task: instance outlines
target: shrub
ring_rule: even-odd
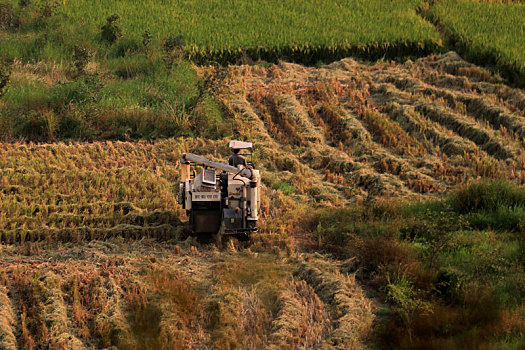
[[[76,68],[79,73],[83,73],[86,66],[89,61],[91,54],[88,49],[84,46],[80,45],[75,45],[74,48],[74,54],[73,56],[74,64]]]
[[[341,256],[345,256],[350,255],[348,251],[349,244],[355,237],[353,233],[355,226],[354,222],[360,219],[361,213],[358,207],[351,209],[325,210],[317,214],[317,227],[313,234],[314,237],[320,247],[335,253]]]
[[[525,228],[522,224],[522,229],[520,233],[519,235],[518,233],[518,244],[519,242],[518,258],[519,260],[522,265],[525,266]]]
[[[465,299],[462,305],[451,305],[434,301],[425,302],[426,312],[414,312],[410,325],[410,332],[413,337],[407,337],[407,325],[403,322],[397,322],[391,318],[381,336],[383,343],[383,347],[401,349],[487,349],[500,348],[494,346],[494,339],[504,334],[499,326],[501,314],[498,309],[499,305],[493,296],[491,289],[483,286],[473,285],[466,290]],[[395,316],[399,315],[399,306],[395,305]]]
[[[184,37],[181,35],[176,36],[172,36],[168,37],[163,40],[162,48],[164,53],[164,60],[166,64],[170,69],[174,64],[183,57],[184,53],[184,49],[185,41]]]
[[[141,51],[141,43],[135,38],[124,38],[119,40],[117,44],[112,48],[110,55],[117,58],[124,57],[128,57]]]
[[[468,213],[480,211],[494,211],[501,207],[510,207],[525,206],[525,190],[521,187],[504,180],[498,180],[496,181],[483,181],[466,185],[455,192],[449,197],[449,203],[456,212],[461,213]]]
[[[15,11],[11,4],[4,3],[0,3],[0,30],[10,30],[10,31],[18,29],[20,25],[20,17]]]
[[[142,36],[142,43],[144,47],[144,48],[148,48],[151,43],[152,39],[152,35],[150,31],[146,30]]]
[[[497,207],[493,210],[484,210],[474,213],[469,216],[469,221],[472,227],[479,230],[488,229],[503,230],[515,232],[521,232],[522,223],[525,221],[525,207],[521,206],[518,207],[502,205]]]
[[[31,2],[31,0],[19,0],[19,5],[21,8],[29,6]]]
[[[457,299],[462,288],[464,283],[464,277],[460,271],[453,267],[448,266],[440,269],[437,275],[435,283],[436,290],[443,299],[449,302]]]
[[[56,137],[60,136],[62,138],[91,139],[96,131],[86,126],[86,121],[81,113],[76,111],[72,111],[61,115],[58,124],[58,131],[55,135]]]
[[[47,130],[46,121],[44,117],[41,113],[37,112],[20,117],[17,121],[17,125],[14,132],[18,135],[22,135],[29,138],[34,140],[41,141],[45,140],[47,134]]]
[[[46,1],[39,9],[39,16],[42,20],[43,19],[47,18],[52,17],[57,7],[59,6],[57,2],[51,1]]]
[[[378,282],[383,283],[388,275],[410,275],[411,278],[419,277],[420,273],[419,268],[419,262],[414,247],[407,243],[398,240],[392,237],[368,237],[361,239],[357,239],[355,243],[357,250],[356,254],[363,270],[363,276],[374,279]]]
[[[164,39],[163,44],[163,49],[166,53],[170,53],[176,50],[180,50],[184,47],[185,43],[185,38],[181,35],[177,35],[179,36],[170,36]]]
[[[403,275],[399,275],[392,278],[388,276],[388,282],[384,289],[385,289],[386,300],[394,304],[394,311],[407,329],[409,341],[411,344],[413,341],[413,329],[415,321],[421,314],[431,313],[431,308],[430,303],[422,299],[418,295],[418,291],[413,284],[410,279]]]
[[[55,85],[51,94],[52,98],[51,103],[55,110],[59,111],[65,109],[70,104],[76,104],[80,105],[95,101],[97,98],[97,93],[101,87],[99,83],[95,79],[87,78],[83,78],[68,83]]]
[[[101,27],[102,32],[101,33],[101,37],[105,42],[113,43],[122,37],[123,33],[120,23],[120,15],[114,14],[106,18],[106,24]]]
[[[7,90],[7,87],[9,80],[11,72],[11,65],[5,62],[4,63],[0,62],[0,97],[4,95]]]

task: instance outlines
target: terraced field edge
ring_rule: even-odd
[[[380,42],[372,44],[365,44],[342,46],[331,46],[321,45],[315,46],[303,45],[299,45],[279,47],[259,47],[239,48],[236,50],[218,50],[203,52],[191,47],[188,50],[189,57],[195,64],[201,64],[217,63],[224,65],[242,63],[247,63],[261,60],[274,63],[281,61],[289,61],[309,65],[314,65],[320,62],[328,63],[342,59],[346,57],[356,57],[367,60],[392,59],[401,59],[419,57],[423,57],[433,53],[444,53],[445,49],[440,43],[433,40],[427,40],[420,42],[405,41],[393,42]]]

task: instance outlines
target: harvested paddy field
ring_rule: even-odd
[[[340,207],[379,197],[417,198],[441,193],[470,179],[483,178],[506,178],[521,184],[525,182],[525,152],[523,146],[525,134],[525,95],[522,90],[509,88],[487,72],[462,60],[459,56],[452,52],[402,64],[382,63],[367,65],[348,58],[320,68],[313,68],[287,63],[266,67],[259,65],[232,66],[221,72],[201,67],[199,73],[215,81],[222,106],[238,137],[253,141],[256,146],[256,164],[261,170],[265,186],[262,207],[264,230],[281,232],[273,219],[298,208],[333,206]],[[1,194],[0,213],[0,239],[5,242],[43,240],[50,237],[63,241],[95,239],[117,236],[178,238],[182,233],[179,227],[183,212],[176,202],[179,160],[181,152],[190,152],[224,161],[228,156],[227,140],[178,138],[147,142],[113,142],[33,144],[2,143],[0,147]]]
[[[283,63],[265,68],[258,66],[230,67],[228,85],[223,95],[224,102],[239,125],[240,133],[255,141],[262,149],[267,168],[282,177],[288,172],[289,178],[279,180],[290,182],[295,192],[307,192],[316,186],[325,188],[309,192],[334,196],[330,199],[342,202],[370,196],[409,196],[441,192],[468,179],[486,177],[511,179],[521,183],[525,180],[523,143],[525,135],[525,95],[521,89],[511,89],[486,71],[463,60],[453,52],[443,55],[429,57],[400,64],[386,62],[367,65],[351,59],[345,59],[320,68],[308,68],[295,64]]]
[[[525,183],[525,95],[522,90],[510,88],[496,77],[450,53],[402,63],[381,62],[369,65],[349,58],[316,68],[289,63],[233,66],[227,68],[197,67],[198,74],[209,83],[237,137],[256,143],[255,164],[261,170],[264,186],[261,207],[261,230],[246,247],[234,242],[199,243],[187,236],[184,213],[176,202],[180,153],[189,151],[218,161],[228,158],[227,139],[173,138],[151,142],[35,143],[1,143],[0,153],[0,348],[12,349],[63,348],[179,349],[183,346],[196,349],[324,348],[347,349],[365,347],[378,317],[378,301],[366,295],[354,277],[360,269],[354,260],[337,260],[315,253],[304,253],[317,244],[310,233],[321,228],[309,222],[309,212],[324,208],[347,208],[378,200],[433,198],[472,179],[508,179],[518,184]],[[391,246],[405,253],[404,244]]]
[[[131,242],[112,240],[108,242],[93,242],[83,245],[75,244],[48,246],[29,245],[1,247],[0,298],[2,305],[0,316],[0,348],[6,349],[26,348],[79,349],[116,347],[120,349],[227,349],[238,348],[251,349],[314,348],[341,349],[358,348],[371,330],[373,318],[372,305],[352,276],[345,276],[339,272],[339,264],[320,255],[294,255],[282,256],[277,253],[253,252],[250,248],[237,251],[233,243],[220,252],[212,245],[202,247],[158,243],[150,240]]]

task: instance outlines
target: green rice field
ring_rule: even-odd
[[[452,40],[458,51],[466,55],[468,59],[480,64],[491,64],[497,66],[505,76],[520,85],[525,87],[525,3],[521,2],[504,3],[500,2],[482,2],[471,0],[464,1],[446,0],[438,2],[431,10],[431,15],[438,24],[443,28],[445,32]]]
[[[351,53],[373,54],[387,52],[395,56],[432,50],[440,45],[440,38],[432,25],[416,14],[416,7],[424,2],[419,0],[372,1],[354,0],[332,0],[323,2],[323,11],[319,11],[319,2],[312,0],[281,1],[277,0],[263,1],[225,0],[160,1],[152,3],[147,1],[118,1],[109,2],[101,0],[90,1],[83,0],[67,2],[60,10],[72,22],[83,23],[83,33],[94,38],[105,18],[115,13],[120,15],[125,36],[140,38],[146,29],[157,39],[173,35],[183,35],[193,57],[200,58],[211,55],[218,58],[226,59],[237,56],[241,50],[264,57],[287,54],[298,58],[316,53],[321,58],[330,55],[340,56]]]

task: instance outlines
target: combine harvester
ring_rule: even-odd
[[[197,235],[216,234],[220,232],[225,235],[231,235],[241,240],[248,240],[251,233],[257,231],[257,226],[260,197],[260,175],[258,170],[254,169],[252,154],[253,144],[248,142],[232,141],[228,145],[236,155],[242,150],[249,153],[241,154],[248,158],[247,163],[240,155],[234,156],[242,160],[246,165],[233,166],[222,162],[212,161],[203,157],[187,153],[183,153],[181,157],[181,180],[178,200],[188,214],[193,233]],[[202,167],[201,171],[196,175],[196,167]],[[216,170],[222,171],[219,174]]]

